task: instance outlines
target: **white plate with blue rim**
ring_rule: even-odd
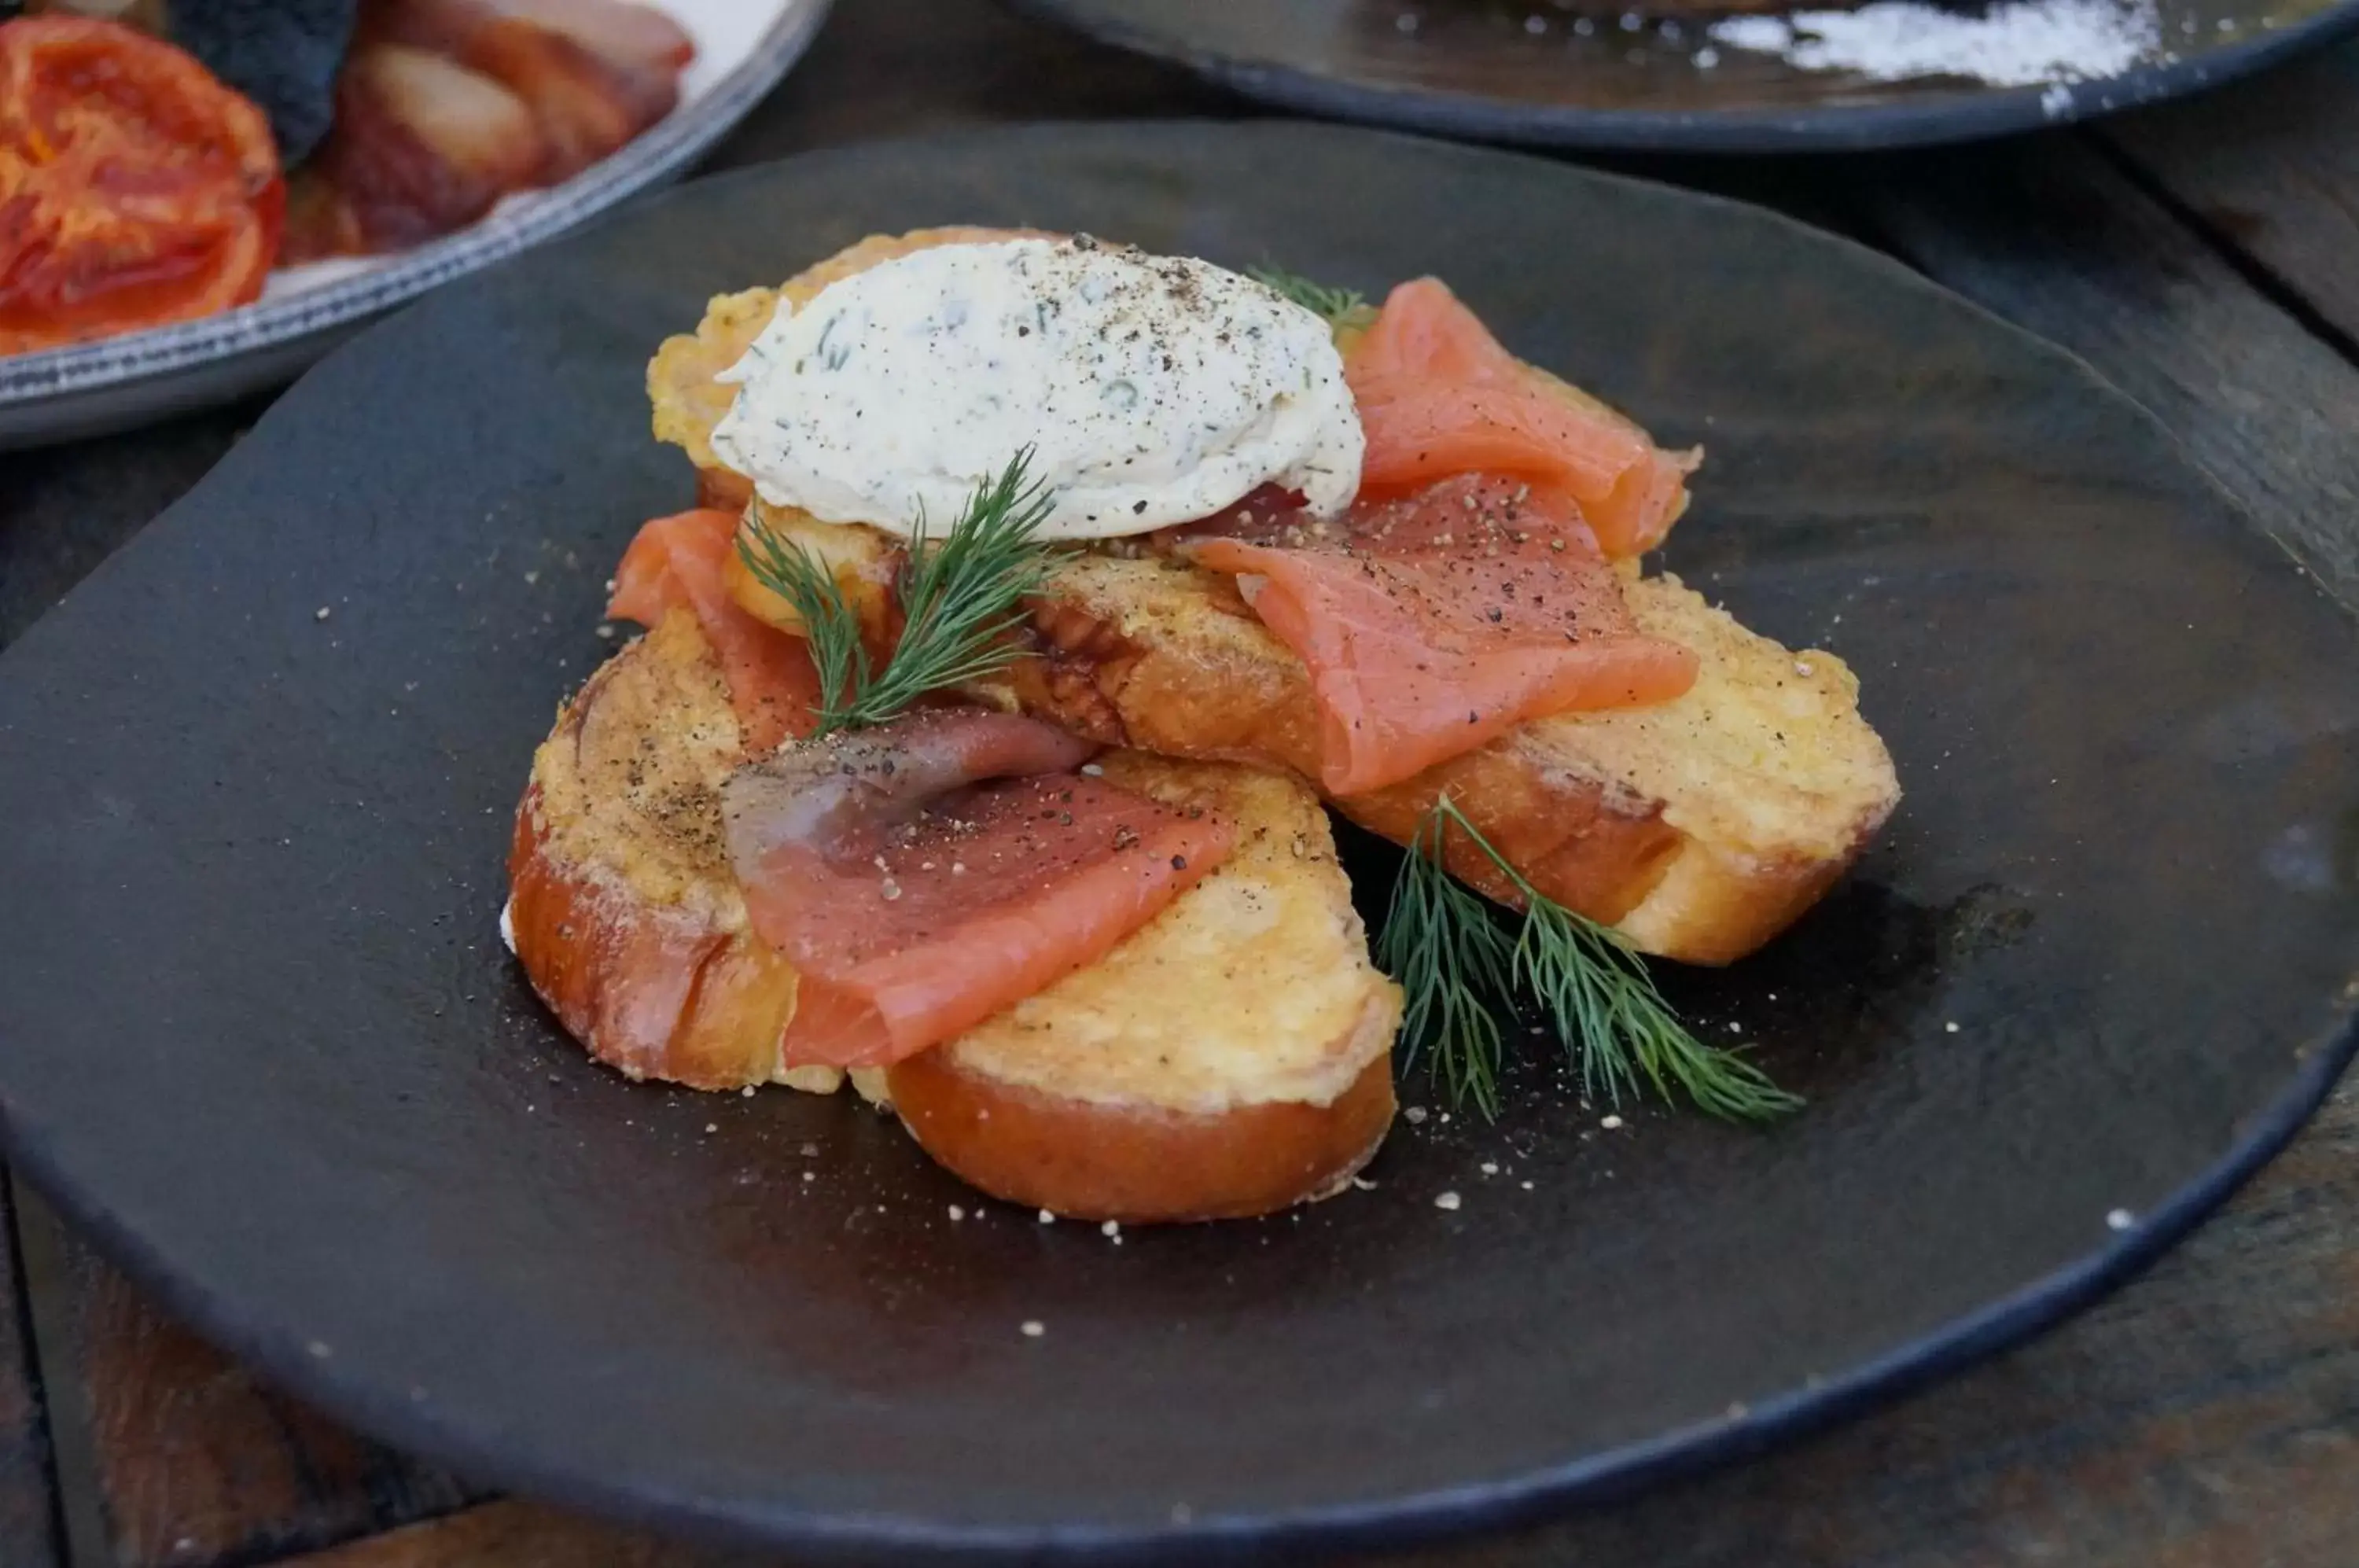
[[[486,267],[571,229],[643,191],[678,177],[753,109],[799,59],[828,12],[832,0],[658,0],[697,42],[697,57],[681,78],[680,102],[669,116],[619,151],[557,187],[514,195],[468,229],[397,254],[280,268],[255,303],[210,317],[50,350],[0,357],[0,451],[49,443],[128,427],[212,405],[289,379],[366,323],[442,283]]]

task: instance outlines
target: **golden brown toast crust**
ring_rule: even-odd
[[[1044,649],[992,683],[988,693],[1106,742],[1169,755],[1232,757],[1283,766],[1313,779],[1321,773],[1321,733],[1308,673],[1299,659],[1256,618],[1226,578],[1180,561],[1108,557],[1078,559],[1060,571],[1034,618]],[[1522,732],[1384,789],[1335,800],[1335,808],[1364,827],[1405,844],[1444,789],[1493,844],[1549,897],[1601,920],[1616,920],[1643,898],[1680,844],[1680,834],[1662,822],[1661,801],[1635,791],[1573,784],[1522,757]],[[1451,869],[1494,898],[1511,899],[1513,887],[1471,845],[1452,844]]]
[[[1326,1106],[1271,1101],[1206,1116],[1147,1107],[1113,1109],[1059,1097],[972,1073],[944,1053],[928,1051],[888,1069],[892,1103],[909,1132],[934,1159],[972,1184],[999,1198],[1074,1217],[1136,1224],[1236,1218],[1268,1213],[1335,1193],[1371,1160],[1389,1128],[1396,1104],[1389,1060],[1373,1058],[1342,1095]],[[1373,1002],[1368,1030],[1389,1040],[1395,1023]]]
[[[1109,753],[1098,764],[1114,783],[1223,811],[1239,824],[1237,852],[1102,961],[861,1087],[871,1098],[898,1100],[918,1140],[991,1192],[1070,1214],[1137,1222],[1264,1212],[1332,1192],[1375,1150],[1392,1113],[1388,1050],[1401,1014],[1399,988],[1374,970],[1324,815],[1308,787],[1277,773]],[[745,758],[722,674],[691,618],[678,612],[592,675],[537,753],[512,849],[510,925],[518,960],[558,1018],[595,1056],[626,1073],[718,1090],[776,1082],[826,1092],[843,1081],[833,1069],[779,1070],[777,1043],[794,1006],[794,969],[753,936],[723,845],[718,787]],[[994,1105],[1006,1110],[994,1129],[969,1126]]]
[[[1408,842],[1443,790],[1534,887],[1551,899],[1616,928],[1644,952],[1697,964],[1730,963],[1775,936],[1838,879],[1888,818],[1900,792],[1887,750],[1857,710],[1857,682],[1840,658],[1812,649],[1798,655],[1752,633],[1669,575],[1630,581],[1625,593],[1642,628],[1698,651],[1700,680],[1687,695],[1655,707],[1565,715],[1537,722],[1391,788],[1332,801],[1345,817],[1396,842]],[[1307,671],[1217,575],[1163,560],[1082,557],[1061,569],[1034,618],[1042,650],[992,681],[983,693],[1114,744],[1166,754],[1256,759],[1318,777],[1320,737]],[[1495,898],[1516,902],[1512,884],[1472,844],[1452,841],[1449,868]]]
[[[536,754],[531,782],[517,815],[510,860],[509,930],[517,956],[549,1008],[590,1053],[633,1078],[656,1077],[710,1090],[770,1082],[778,1074],[777,1040],[794,1003],[794,970],[752,937],[719,841],[718,786],[742,757],[725,687],[691,619],[679,612],[601,668],[561,712],[552,734]]]
[[[940,1049],[962,1067],[1001,1082],[1108,1106],[1145,1105],[1208,1116],[1266,1101],[1331,1104],[1388,1041],[1401,1005],[1399,988],[1373,970],[1348,879],[1337,863],[1331,823],[1313,791],[1295,778],[1258,768],[1180,761],[1117,750],[1097,758],[1106,781],[1180,808],[1204,807],[1235,824],[1235,845],[1224,863],[1095,964],[1001,1012]]]

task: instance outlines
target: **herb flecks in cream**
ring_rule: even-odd
[[[921,512],[939,530],[1022,448],[1032,448],[1031,474],[1054,497],[1037,538],[1112,539],[1210,516],[1267,483],[1298,492],[1322,516],[1340,512],[1356,492],[1364,441],[1339,357],[1323,320],[1255,281],[1194,258],[1158,256],[1080,237],[933,247],[898,257],[829,287],[799,311],[775,320],[725,378],[742,388],[713,436],[713,449],[773,506],[797,506],[827,522],[864,523],[906,536]]]

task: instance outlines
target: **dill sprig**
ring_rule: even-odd
[[[1005,667],[1021,653],[1010,636],[1022,626],[1021,601],[1044,586],[1050,562],[1034,540],[1054,501],[1044,485],[1027,480],[1033,450],[1028,446],[1018,452],[997,479],[979,485],[961,516],[938,541],[929,536],[922,506],[910,531],[909,561],[895,589],[903,625],[897,643],[880,669],[871,658],[858,611],[847,601],[831,569],[803,546],[783,540],[756,519],[740,534],[740,558],[757,581],[788,603],[801,618],[821,689],[815,735],[883,723],[926,693],[981,678]]]
[[[1378,943],[1377,961],[1405,989],[1404,1038],[1408,1042],[1407,1067],[1431,1047],[1430,1072],[1458,1103],[1473,1102],[1488,1118],[1498,1109],[1496,1077],[1503,1054],[1502,1033],[1484,996],[1510,995],[1514,954],[1484,898],[1445,873],[1413,874],[1406,863],[1395,883]],[[1440,864],[1443,821],[1439,810],[1421,822],[1408,848],[1408,863],[1435,868]]]
[[[1765,1121],[1789,1113],[1803,1104],[1736,1051],[1704,1045],[1685,1029],[1661,996],[1642,958],[1616,931],[1546,898],[1478,832],[1445,793],[1418,829],[1402,866],[1378,948],[1382,961],[1408,994],[1404,1028],[1411,1055],[1430,1055],[1431,1074],[1461,1103],[1471,1101],[1487,1116],[1495,1114],[1502,1044],[1499,1028],[1486,1003],[1538,1014],[1550,1023],[1580,1066],[1583,1094],[1618,1103],[1645,1086],[1668,1098],[1677,1090],[1710,1114],[1734,1120]],[[1464,834],[1512,884],[1527,904],[1519,928],[1511,933],[1488,902],[1456,881],[1443,868],[1446,834],[1453,829]]]
[[[1247,268],[1248,276],[1282,297],[1324,318],[1332,328],[1364,329],[1375,322],[1377,311],[1359,291],[1326,286],[1301,276],[1270,267],[1259,266]]]

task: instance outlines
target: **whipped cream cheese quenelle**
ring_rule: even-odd
[[[1157,256],[1079,237],[936,246],[897,257],[830,286],[793,315],[776,318],[724,379],[742,386],[712,448],[772,505],[799,507],[827,522],[868,524],[906,537],[920,511],[937,536],[962,514],[978,485],[997,478],[1019,449],[1033,449],[1028,477],[1048,486],[1054,505],[1038,537],[1074,540],[1125,536],[1210,516],[1266,483],[1299,492],[1318,515],[1339,513],[1357,490],[1364,439],[1326,321],[1255,281],[1196,259]]]

